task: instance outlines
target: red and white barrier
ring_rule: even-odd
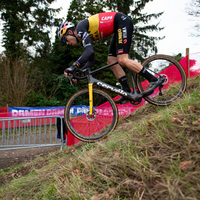
[[[50,110],[47,109],[42,111],[40,107],[39,110],[27,112],[17,112],[9,113],[7,107],[1,107],[0,112],[0,118],[15,117],[25,117],[47,116],[51,116],[58,115],[63,116],[64,112],[64,108],[62,107],[54,107],[54,109]],[[190,54],[189,57],[190,59],[188,63],[188,56],[184,57],[180,62],[186,72],[187,77],[191,77],[191,78],[199,75],[200,73],[200,52],[198,53]],[[129,103],[122,105],[116,105],[118,106],[119,116],[126,116],[130,114],[137,109],[145,104],[145,100],[142,100],[142,102],[140,105],[134,106]],[[75,124],[83,130],[81,131],[87,131],[82,127],[87,127],[87,119],[79,121],[79,117],[72,119],[74,124]],[[75,144],[80,141],[77,139],[72,135],[68,132],[67,146],[70,146]],[[98,122],[94,120],[91,124],[91,120],[90,122],[90,127],[91,125],[95,128],[98,129],[97,131],[102,129],[99,122],[99,125],[97,124]],[[173,70],[175,75],[176,74],[175,72],[176,68],[174,66],[170,66],[172,67],[166,69],[161,73],[168,74]],[[181,77],[177,76],[174,76],[174,79],[170,79],[170,84],[180,81]],[[109,125],[110,121],[109,116],[109,114],[104,123],[105,126]],[[99,110],[103,108],[105,113],[105,111],[106,103],[98,107]],[[142,85],[148,84],[148,83],[144,81]],[[164,85],[165,89],[167,89],[168,85]],[[0,130],[2,127],[2,125],[0,121]],[[155,90],[155,93],[158,93],[158,90]],[[117,95],[116,99],[120,97],[118,96]],[[99,120],[102,118],[98,118]],[[88,131],[88,135],[90,134]],[[188,65],[189,62],[189,67]],[[44,123],[46,122],[41,122]]]

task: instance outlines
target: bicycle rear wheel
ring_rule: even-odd
[[[106,93],[98,89],[93,89],[93,112],[90,116],[89,109],[89,89],[84,89],[74,94],[69,100],[65,108],[65,112],[64,114],[65,118],[65,122],[69,130],[73,136],[82,141],[89,142],[95,142],[101,139],[106,135],[113,131],[117,124],[118,120],[118,110],[116,105],[112,98]]]
[[[145,60],[142,64],[150,73],[157,77],[159,73],[161,75],[165,78],[165,82],[163,84],[161,89],[162,95],[160,94],[159,87],[155,89],[153,94],[143,98],[151,104],[158,105],[168,105],[170,104],[184,93],[186,89],[186,83],[187,81],[186,74],[183,68],[180,63],[173,58],[169,56],[165,55],[154,55]],[[146,89],[150,83],[138,74],[136,76],[136,81],[139,91],[142,92]]]

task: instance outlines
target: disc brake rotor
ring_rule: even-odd
[[[86,118],[90,121],[92,121],[96,119],[96,113],[98,113],[94,110],[93,110],[91,115],[89,110],[86,114]]]
[[[160,77],[161,75],[164,79],[164,83],[163,81],[162,85],[166,85],[169,81],[169,79],[167,75],[165,74],[160,74]]]

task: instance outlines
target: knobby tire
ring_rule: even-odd
[[[64,118],[68,129],[73,136],[82,141],[87,142],[95,142],[102,139],[107,135],[114,130],[117,125],[118,120],[119,116],[118,113],[118,109],[113,99],[105,92],[99,89],[93,88],[93,99],[94,115],[92,116],[88,115],[89,111],[87,110],[89,106],[89,90],[85,89],[77,92],[70,98],[65,108]],[[81,106],[84,112],[78,113],[78,111],[73,116],[71,111],[76,108],[77,105]]]
[[[155,55],[146,59],[142,64],[147,70],[149,68],[156,72],[149,71],[149,72],[158,77],[156,73],[160,74],[164,74],[166,77],[166,85],[163,85],[162,91],[162,95],[163,96],[159,95],[159,90],[157,87],[154,94],[144,97],[145,100],[154,105],[165,106],[163,105],[168,105],[170,104],[184,93],[186,89],[187,81],[186,73],[180,63],[173,58],[169,56],[165,55]],[[149,84],[147,80],[146,80],[138,74],[136,76],[136,82],[139,92],[141,93],[147,88]],[[179,79],[179,81],[176,80]]]

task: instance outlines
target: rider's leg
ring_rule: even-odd
[[[125,76],[125,73],[121,66],[118,64],[115,65],[110,67],[114,74],[117,79],[121,78],[121,77]],[[113,63],[116,62],[117,62],[117,57],[112,56],[108,56],[108,62],[107,63],[108,65]]]
[[[148,87],[144,92],[145,95],[149,95],[152,94],[155,88],[162,84],[162,79],[159,78],[159,79],[154,76],[150,73],[140,64],[133,60],[129,59],[128,54],[121,54],[117,56],[118,60],[118,63],[123,66],[126,67],[131,70],[137,73],[138,73],[149,81],[150,83]]]
[[[129,58],[128,54],[120,54],[117,56],[118,62],[119,64],[125,67],[126,67],[132,71],[136,72],[137,73],[138,73],[145,78],[150,82],[154,82],[157,81],[157,78],[148,72],[141,64],[136,61],[129,59]]]
[[[118,64],[115,65],[111,67],[110,67],[116,77],[119,81],[122,86],[123,90],[128,91],[126,92],[131,92],[130,88],[127,81],[125,72],[124,71],[120,65]],[[108,56],[108,64],[113,64],[111,63],[117,62],[117,57],[112,56]]]
[[[118,63],[123,66],[126,67],[132,71],[133,71],[140,74],[142,76],[146,78],[149,82],[153,82],[157,81],[157,78],[155,77],[146,70],[145,70],[141,64],[136,61],[129,59],[129,52],[131,47],[132,39],[133,27],[133,23],[131,19],[127,16],[122,13],[117,13],[116,16],[115,21],[117,26],[116,29],[114,36],[111,42],[113,42],[112,46],[117,45],[116,49],[117,55]]]

